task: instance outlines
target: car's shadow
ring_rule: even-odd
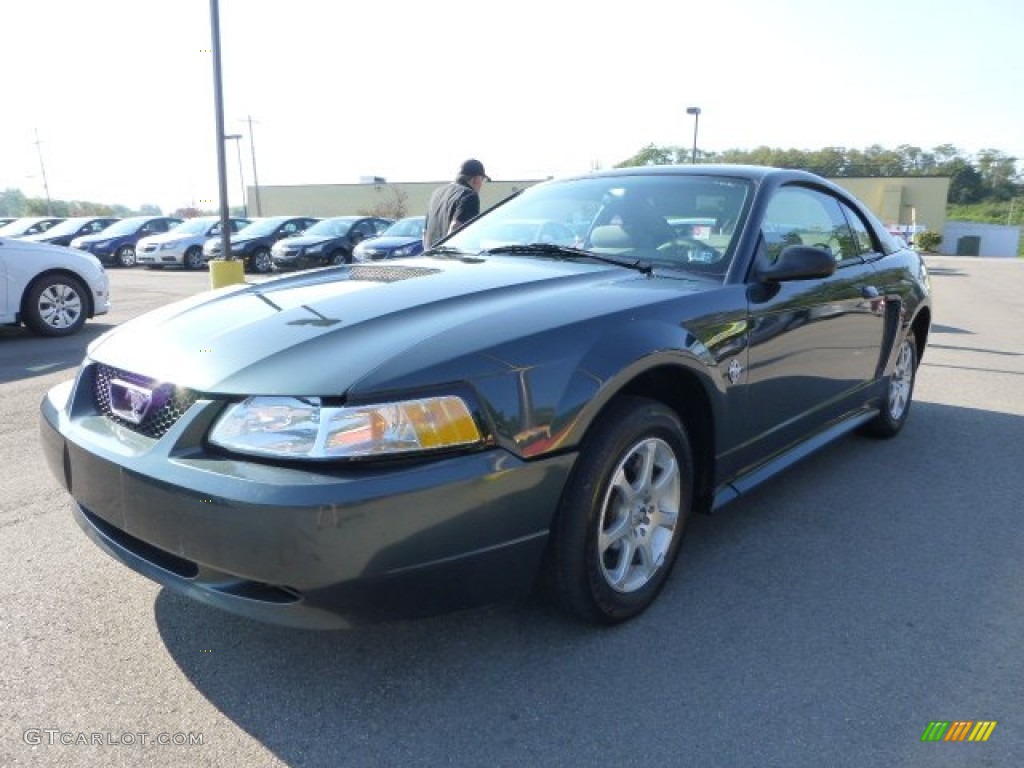
[[[88,346],[92,341],[113,328],[117,324],[90,321],[77,333],[71,336],[47,338],[36,335],[24,327],[0,326],[0,383],[4,383],[46,375],[63,370],[75,369],[84,357]]]
[[[1024,417],[918,402],[903,435],[880,442],[851,434],[711,517],[693,519],[674,576],[651,611],[628,624],[606,630],[577,624],[534,600],[424,620],[323,633],[273,627],[244,620],[161,590],[155,604],[155,619],[170,656],[199,691],[218,709],[289,765],[499,765],[640,764],[690,764],[747,765],[756,740],[759,765],[814,765],[790,761],[796,735],[854,766],[866,745],[903,744],[910,751],[927,721],[914,690],[938,709],[975,706],[962,690],[967,679],[972,690],[994,685],[1005,649],[986,652],[983,634],[973,630],[1014,598],[992,592],[1020,567],[1024,528],[1018,516],[1020,492],[994,479],[1020,477]],[[952,667],[940,662],[946,648],[967,648]]]

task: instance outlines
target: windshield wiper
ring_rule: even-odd
[[[423,251],[421,255],[469,255],[469,254],[459,249],[449,246],[443,245],[439,245]]]
[[[480,254],[540,254],[557,256],[567,259],[590,259],[614,265],[637,270],[644,274],[651,274],[653,268],[650,263],[642,259],[631,259],[618,257],[610,254],[600,254],[582,249],[550,243],[531,243],[529,244],[510,244],[483,250]]]

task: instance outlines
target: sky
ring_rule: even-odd
[[[625,3],[602,0],[455,0],[368,2],[332,0],[219,0],[225,133],[243,135],[225,146],[229,205],[241,205],[242,183],[253,184],[253,154],[259,185],[353,183],[368,175],[401,182],[450,180],[464,159],[477,156],[496,180],[530,180],[612,166],[648,145],[692,147],[694,123],[686,107],[700,106],[697,143],[705,151],[770,147],[807,149],[953,145],[969,156],[988,147],[1024,160],[1024,3],[1020,0],[859,0],[854,4],[806,0],[631,0]],[[218,194],[210,0],[22,0],[4,4],[1,28],[0,190],[17,187],[30,197],[45,197],[44,174],[51,198],[137,206],[217,208]]]

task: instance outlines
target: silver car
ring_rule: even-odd
[[[220,220],[219,216],[205,216],[187,220],[167,232],[145,237],[140,240],[136,249],[137,262],[152,268],[158,268],[164,266],[182,266],[186,269],[199,269],[204,265],[203,246],[208,239],[219,237],[221,232]],[[230,218],[231,233],[237,232],[250,224],[252,220],[241,218]]]

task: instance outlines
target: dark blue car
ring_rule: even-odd
[[[378,237],[366,240],[358,244],[353,251],[352,261],[361,262],[418,255],[423,251],[423,236],[425,216],[414,216],[401,219],[395,222]]]
[[[139,240],[144,237],[165,232],[183,222],[181,218],[157,216],[138,216],[124,219],[115,223],[98,233],[77,238],[71,241],[71,247],[90,252],[102,262],[123,267],[133,267],[137,264],[136,247]]]

